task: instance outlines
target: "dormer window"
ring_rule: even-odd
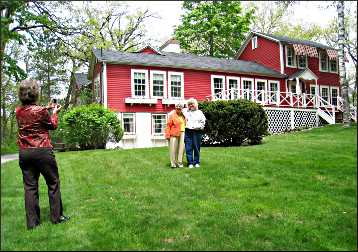
[[[290,46],[287,46],[286,49],[286,63],[288,67],[295,67],[296,65],[295,59],[295,55],[294,48]]]
[[[334,60],[330,60],[330,71],[333,72],[337,73],[337,60],[333,59]]]
[[[323,52],[322,50],[319,54],[319,70],[323,72],[327,72],[328,70],[328,57],[327,53]]]
[[[307,56],[305,55],[298,55],[297,57],[298,67],[301,68],[306,68],[307,66]]]
[[[254,36],[252,39],[252,50],[256,49],[258,47],[257,36]]]

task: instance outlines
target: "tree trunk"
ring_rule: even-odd
[[[346,77],[346,73],[344,55],[344,44],[345,36],[344,38],[345,33],[344,20],[344,1],[338,1],[337,7],[338,17],[338,42],[339,48],[338,52],[339,64],[340,84],[342,88],[343,108],[343,126],[348,127],[349,127],[351,123],[350,120],[350,110],[348,96],[348,83]]]
[[[75,74],[74,76],[75,67],[73,67],[71,74],[69,86],[67,94],[65,99],[64,110],[68,110],[67,109],[69,106],[71,101],[70,99],[74,89],[75,81]]]

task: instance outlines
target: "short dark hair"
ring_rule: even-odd
[[[24,105],[35,103],[37,101],[39,97],[39,86],[36,80],[32,80],[31,79],[27,80],[24,80],[20,83],[18,95],[21,102]]]

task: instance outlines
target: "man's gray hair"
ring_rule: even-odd
[[[194,106],[197,110],[198,108],[198,103],[196,99],[194,98],[189,98],[187,101],[187,105],[192,104],[194,104]]]

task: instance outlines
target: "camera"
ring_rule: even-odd
[[[52,99],[52,103],[57,104],[57,100],[58,99],[54,98]]]

